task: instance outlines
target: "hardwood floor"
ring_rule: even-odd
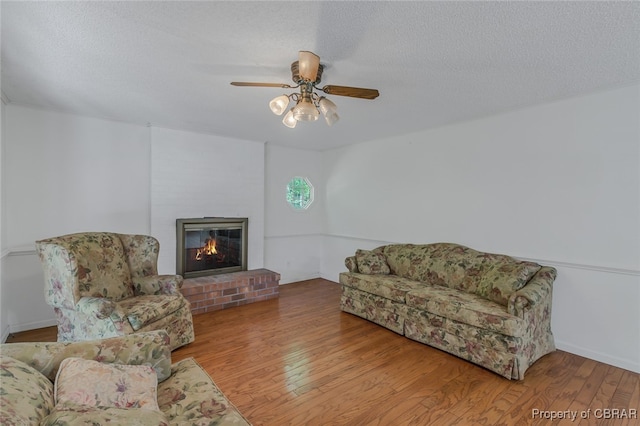
[[[226,395],[254,425],[546,425],[551,424],[592,425],[640,425],[639,414],[629,419],[630,410],[640,409],[640,375],[562,351],[557,351],[544,357],[528,370],[524,381],[509,381],[482,368],[430,347],[410,340],[374,324],[339,310],[340,287],[337,283],[319,279],[280,286],[280,298],[195,316],[196,342],[172,352],[173,362],[193,356],[207,371]],[[11,335],[8,341],[55,341],[55,327]],[[576,420],[542,418],[543,411],[546,416],[553,414],[578,415]],[[621,418],[622,410],[612,419],[613,413],[601,409],[624,409],[628,418]]]

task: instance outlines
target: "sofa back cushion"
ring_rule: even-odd
[[[386,245],[384,251],[391,273],[405,278],[419,281],[434,285],[439,285],[462,290],[469,290],[470,284],[468,277],[468,272],[476,267],[478,252],[466,247],[451,243],[436,243],[423,245],[405,244]]]
[[[475,294],[506,306],[510,295],[524,286],[539,269],[540,265],[530,262],[522,262],[505,255],[485,253],[477,251],[467,247],[451,243],[435,243],[422,245],[406,244],[397,244],[385,246],[384,253],[391,273],[401,277],[426,283],[430,285],[439,285]]]
[[[54,405],[54,387],[47,377],[35,369],[23,362],[7,356],[0,354],[0,378],[2,390],[0,397],[0,425],[22,425],[39,424],[42,419],[47,416]]]

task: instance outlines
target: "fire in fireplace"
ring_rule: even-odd
[[[177,243],[177,258],[176,267],[177,273],[186,278],[241,271],[247,270],[247,238],[248,218],[229,218],[207,217],[205,218],[183,219],[176,219]]]

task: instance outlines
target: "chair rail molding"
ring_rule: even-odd
[[[609,273],[636,276],[640,276],[640,269],[632,269],[612,267],[600,265],[585,264],[555,260],[532,258],[523,256],[508,254],[510,256],[517,259],[525,261],[529,261],[549,266],[586,270]],[[377,245],[400,244],[404,242],[391,242],[352,236],[348,235],[330,234],[323,234],[329,238],[335,238],[347,240],[360,241],[371,244],[372,243]]]

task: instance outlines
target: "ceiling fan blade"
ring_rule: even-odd
[[[256,87],[270,87],[289,88],[293,88],[293,86],[287,84],[275,83],[270,83],[248,82],[231,82],[230,84],[235,86]]]
[[[317,77],[318,70],[320,63],[320,57],[312,52],[308,51],[299,51],[299,74],[302,79],[308,81],[315,82]]]
[[[376,99],[379,95],[379,91],[375,89],[360,88],[354,87],[342,86],[328,85],[320,89],[327,94],[367,99]]]

